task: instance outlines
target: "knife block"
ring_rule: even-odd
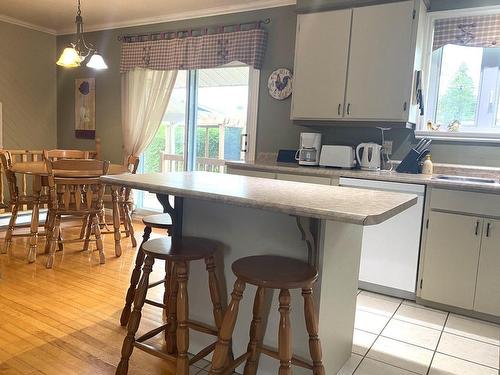
[[[410,151],[398,166],[395,170],[400,173],[405,173],[416,174],[420,173],[420,159],[421,154],[414,149],[412,148]]]

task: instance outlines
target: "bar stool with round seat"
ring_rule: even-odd
[[[132,305],[136,291],[137,285],[141,275],[141,268],[143,265],[145,256],[142,247],[144,243],[148,241],[153,229],[158,229],[167,231],[167,235],[171,235],[172,227],[172,220],[170,214],[165,213],[163,214],[156,214],[147,216],[142,219],[142,221],[145,226],[143,236],[143,240],[138,250],[135,262],[135,266],[131,274],[130,285],[127,291],[125,301],[125,305],[122,311],[120,319],[120,323],[122,326],[126,326],[128,322],[131,313]],[[168,293],[168,288],[167,284],[170,280],[165,280],[152,284],[150,287],[156,286],[163,282],[165,283],[166,291]],[[165,266],[166,270],[171,268],[171,264],[167,262]],[[168,298],[166,294],[165,298]]]
[[[207,239],[192,237],[163,237],[145,242],[140,246],[146,257],[144,261],[142,276],[135,294],[134,305],[127,327],[127,335],[123,343],[120,362],[117,369],[116,374],[122,375],[128,373],[128,363],[134,347],[143,350],[148,353],[164,359],[172,359],[176,361],[176,375],[188,375],[190,366],[205,357],[215,349],[216,342],[209,345],[189,360],[188,356],[189,344],[189,328],[217,337],[222,323],[223,313],[214,257],[215,252],[219,246],[218,242]],[[216,328],[189,319],[188,294],[187,290],[188,276],[188,263],[197,260],[204,260],[208,274],[209,288],[213,311]],[[167,303],[159,303],[145,299],[150,286],[149,279],[154,263],[158,259],[171,262],[174,275],[171,285],[171,292]],[[168,318],[167,323],[137,338],[135,336],[140,324],[142,307],[146,303],[165,309],[168,308]],[[145,343],[145,341],[163,332],[166,333],[167,344],[166,352],[157,349]]]
[[[256,375],[260,353],[265,354],[280,361],[279,375],[292,375],[292,364],[312,370],[313,375],[326,375],[322,362],[322,354],[320,340],[318,334],[318,325],[312,295],[312,287],[318,276],[317,270],[306,263],[295,259],[277,256],[252,256],[240,259],[233,263],[232,269],[237,278],[235,283],[231,301],[226,311],[220,331],[219,338],[213,357],[210,375],[223,374],[230,374],[241,364],[246,360],[244,371],[244,375]],[[240,301],[247,283],[257,286],[253,309],[253,318],[250,328],[250,341],[248,345],[247,352],[242,355],[227,365],[232,335],[237,318]],[[290,311],[291,299],[289,289],[302,289],[306,326],[309,336],[309,346],[312,363],[304,361],[293,356],[293,352],[291,336]],[[280,289],[279,300],[279,307],[280,317],[278,341],[278,351],[262,345],[264,331],[262,326],[266,289]]]

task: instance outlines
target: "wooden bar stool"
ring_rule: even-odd
[[[128,332],[122,346],[121,359],[116,372],[120,375],[127,374],[129,359],[135,347],[160,358],[174,360],[176,361],[176,375],[189,375],[189,366],[203,358],[212,352],[216,345],[216,341],[203,349],[190,360],[188,359],[189,339],[189,328],[217,337],[222,323],[223,312],[214,259],[214,254],[218,247],[218,243],[207,239],[191,237],[164,237],[144,242],[141,246],[142,250],[146,256],[141,279],[135,294],[134,305],[127,327]],[[188,294],[187,290],[189,262],[202,259],[205,261],[208,277],[210,295],[213,307],[213,312],[216,328],[189,319]],[[172,269],[175,275],[168,303],[160,303],[146,299],[147,293],[150,286],[149,279],[154,262],[158,259],[172,262]],[[168,307],[169,316],[166,324],[152,330],[138,338],[135,337],[141,318],[141,311],[145,302],[164,309]],[[144,342],[162,332],[166,332],[167,344],[167,352],[161,351]],[[169,280],[169,274],[165,278]]]
[[[301,261],[289,258],[277,256],[252,256],[240,259],[233,263],[232,269],[237,278],[235,283],[231,301],[226,311],[220,331],[219,338],[213,357],[210,374],[232,374],[235,368],[246,360],[244,375],[256,375],[260,353],[265,354],[280,361],[279,375],[292,375],[292,364],[312,370],[313,375],[326,375],[322,362],[322,355],[321,346],[318,334],[318,327],[312,294],[312,285],[317,280],[318,274],[315,268]],[[258,287],[254,301],[253,314],[250,330],[250,341],[246,352],[227,366],[231,340],[238,313],[239,305],[247,282]],[[290,305],[291,299],[289,289],[302,289],[302,295],[304,299],[304,310],[306,325],[309,336],[309,346],[312,363],[308,363],[293,356],[290,317]],[[279,289],[279,307],[280,317],[278,343],[278,351],[262,345],[264,331],[262,326],[265,295],[267,289]]]
[[[135,266],[132,272],[129,287],[126,296],[125,305],[122,311],[120,319],[120,324],[125,327],[128,323],[136,290],[141,274],[141,267],[143,266],[145,255],[142,249],[144,243],[149,240],[153,228],[159,229],[167,231],[167,235],[171,235],[172,227],[172,220],[170,215],[166,213],[163,214],[158,214],[146,216],[142,220],[145,226],[143,236],[143,240],[138,250],[135,262]],[[167,269],[171,269],[171,263],[167,261],[165,266],[167,272]],[[159,285],[159,283],[155,283],[149,286],[152,287]],[[165,284],[169,282],[169,280],[164,280]],[[169,286],[165,285],[167,291],[168,287]]]

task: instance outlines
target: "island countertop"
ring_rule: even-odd
[[[207,172],[172,172],[166,173],[108,175],[100,177],[102,181],[111,185],[120,185],[159,194],[172,195],[187,198],[195,198],[242,206],[274,211],[292,215],[364,225],[371,225],[378,224],[394,216],[417,203],[417,196],[409,194],[375,191],[371,190],[313,184]]]

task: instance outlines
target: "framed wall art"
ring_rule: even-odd
[[[91,139],[95,139],[95,79],[93,78],[75,79],[75,136],[78,138]]]

